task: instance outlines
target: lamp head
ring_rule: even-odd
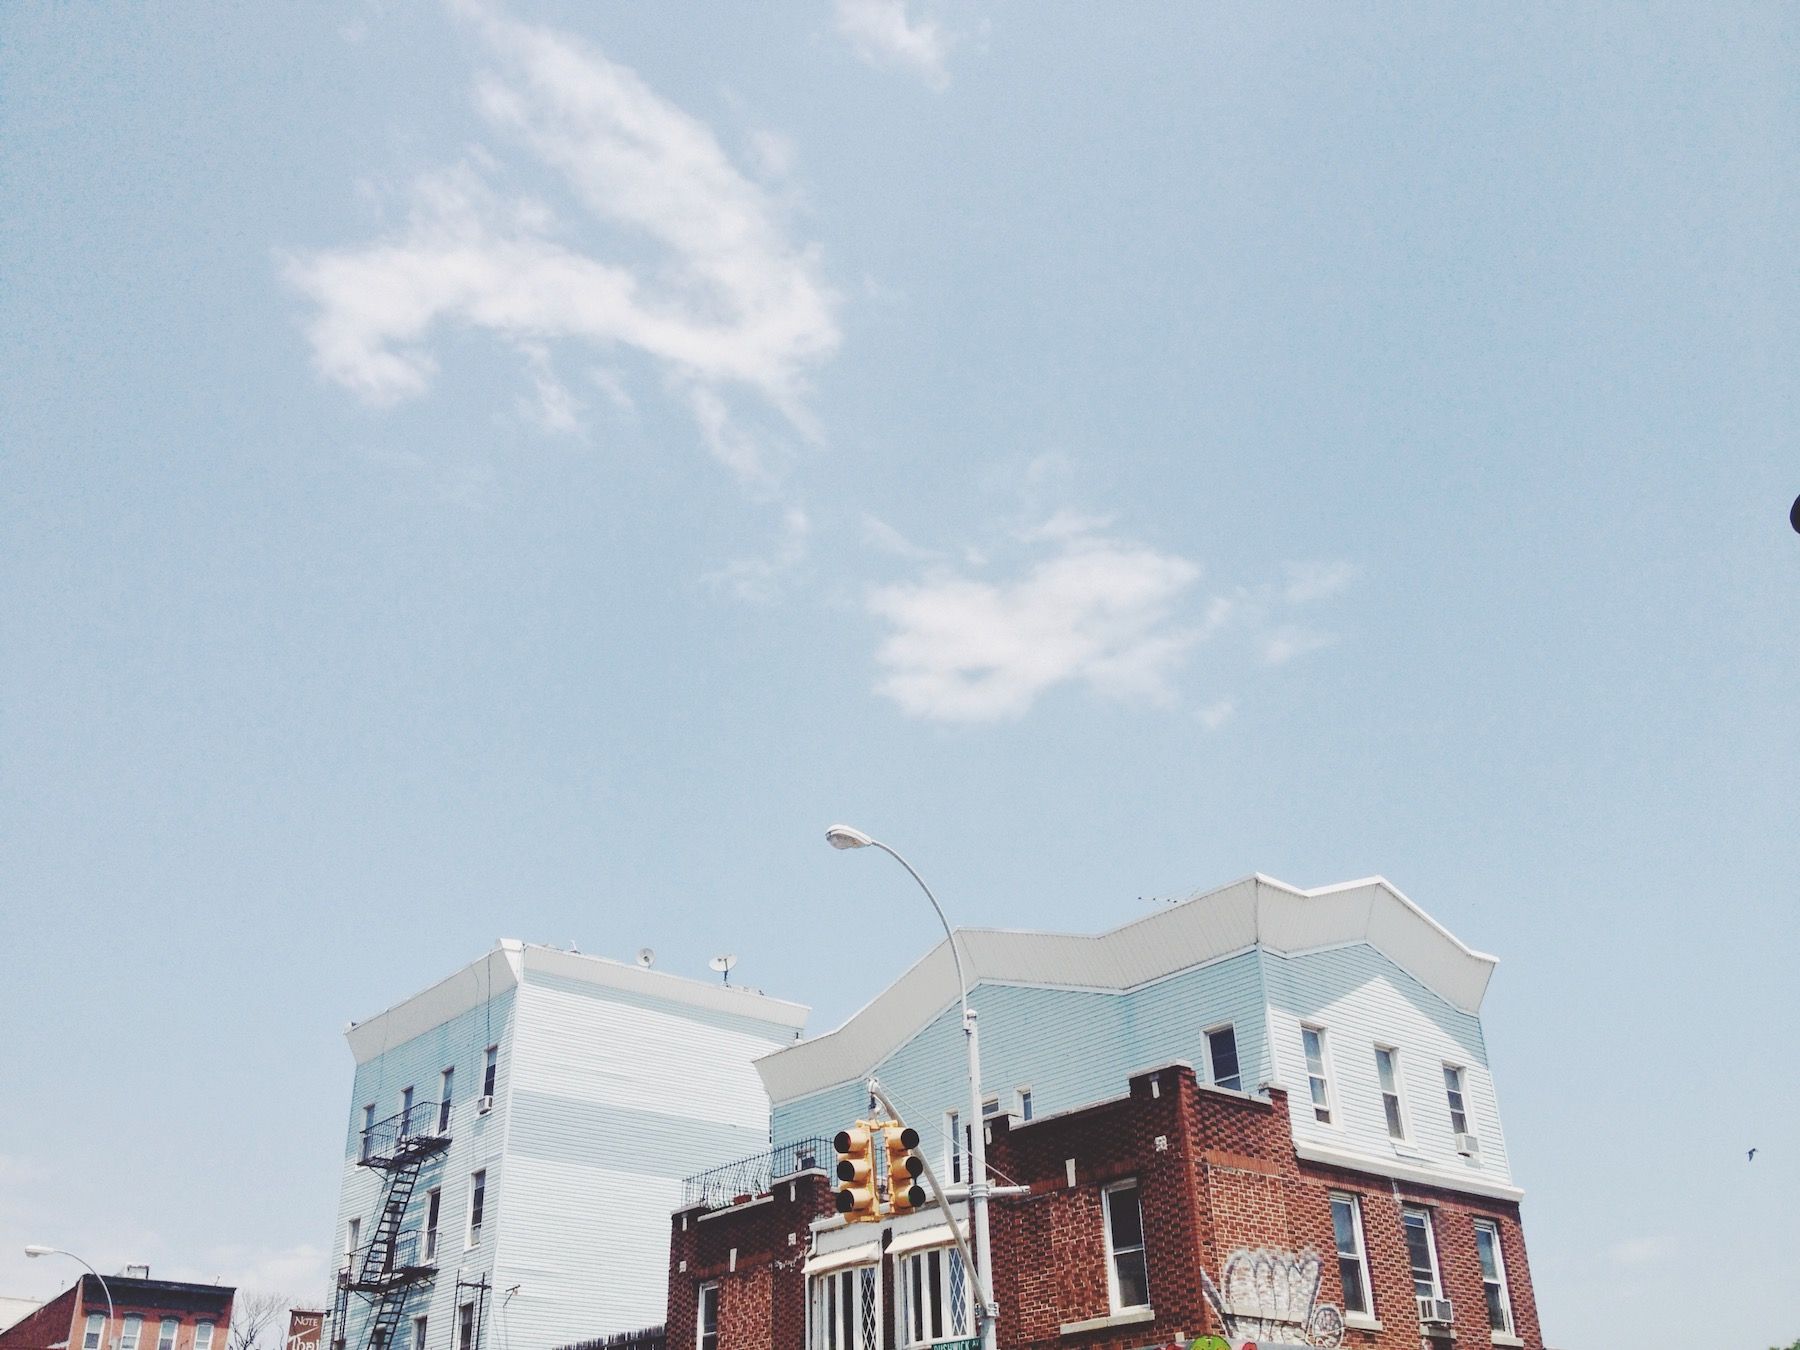
[[[867,834],[843,824],[837,824],[828,828],[826,835],[827,840],[834,848],[843,850],[870,846],[874,842]]]
[[[29,1244],[24,1247],[24,1254],[29,1258],[34,1258],[57,1253],[55,1248],[39,1244]]]

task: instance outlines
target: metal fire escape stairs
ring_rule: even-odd
[[[440,1103],[424,1102],[364,1130],[358,1163],[385,1176],[381,1207],[369,1242],[348,1255],[345,1266],[339,1273],[333,1317],[334,1346],[344,1347],[348,1331],[349,1298],[354,1293],[370,1307],[363,1340],[364,1350],[391,1350],[411,1294],[436,1276],[435,1252],[421,1249],[419,1230],[404,1227],[410,1204],[425,1162],[449,1146],[449,1132],[439,1129]]]

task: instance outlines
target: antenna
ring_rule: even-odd
[[[649,969],[654,965],[655,953],[651,947],[641,947],[636,954],[636,963],[640,968]]]
[[[734,954],[726,954],[713,957],[708,964],[712,970],[721,974],[725,984],[729,986],[729,972],[736,965],[738,957]]]

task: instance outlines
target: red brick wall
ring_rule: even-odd
[[[1445,1294],[1454,1301],[1456,1341],[1428,1341],[1442,1350],[1490,1344],[1473,1228],[1475,1218],[1495,1220],[1501,1235],[1517,1335],[1528,1350],[1543,1350],[1517,1205],[1299,1161],[1294,1151],[1285,1094],[1273,1089],[1266,1101],[1201,1086],[1185,1065],[1133,1077],[1128,1097],[1016,1128],[1005,1118],[990,1120],[989,1158],[997,1180],[1031,1187],[1027,1196],[994,1201],[990,1212],[1001,1345],[1009,1350],[1133,1350],[1224,1330],[1202,1291],[1202,1268],[1217,1282],[1227,1258],[1238,1248],[1313,1249],[1321,1259],[1320,1301],[1343,1307],[1329,1203],[1334,1190],[1359,1196],[1378,1330],[1350,1329],[1344,1343],[1374,1350],[1419,1350],[1421,1335],[1400,1221],[1403,1203],[1431,1207]],[[812,1219],[832,1213],[829,1181],[816,1175],[779,1185],[771,1199],[701,1219],[697,1210],[676,1218],[671,1247],[668,1328],[670,1350],[692,1347],[698,1286],[715,1278],[721,1285],[721,1350],[803,1350],[805,1343],[804,1263]],[[1101,1194],[1109,1183],[1129,1178],[1139,1182],[1153,1320],[1062,1335],[1063,1325],[1103,1317],[1109,1309]],[[888,1343],[894,1346],[892,1269],[884,1272]],[[1066,1160],[1075,1160],[1075,1185],[1067,1184]]]
[[[46,1350],[56,1344],[69,1341],[78,1322],[77,1315],[79,1283],[0,1334],[0,1350]],[[71,1343],[78,1346],[80,1342],[76,1340]]]

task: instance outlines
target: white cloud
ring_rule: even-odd
[[[1290,604],[1304,604],[1332,597],[1343,591],[1356,578],[1356,569],[1349,563],[1341,560],[1329,562],[1296,562],[1287,565],[1287,580],[1282,597]]]
[[[1235,701],[1231,699],[1221,699],[1197,711],[1197,717],[1208,730],[1217,730],[1235,714]]]
[[[784,582],[807,558],[812,523],[800,507],[789,507],[783,514],[781,533],[775,547],[764,557],[735,560],[705,578],[708,584],[741,600],[753,603],[772,603],[778,596]]]
[[[912,70],[932,88],[940,90],[948,86],[947,56],[950,44],[949,36],[933,18],[911,18],[906,0],[836,0],[837,27],[865,63],[895,65]]]
[[[1283,665],[1297,657],[1329,646],[1335,640],[1329,635],[1294,625],[1282,625],[1263,635],[1260,644],[1264,661],[1270,665]]]
[[[738,472],[756,479],[769,473],[746,432],[730,436],[730,396],[741,392],[762,401],[804,434],[813,433],[806,407],[807,377],[839,344],[835,297],[820,279],[815,253],[788,240],[771,197],[735,167],[707,125],[658,95],[633,72],[573,36],[461,5],[491,67],[477,82],[477,104],[491,126],[555,172],[586,214],[582,224],[615,247],[611,259],[577,245],[570,231],[545,204],[495,187],[500,169],[484,152],[414,183],[405,224],[370,244],[288,257],[286,278],[317,307],[306,328],[321,373],[377,405],[425,393],[437,371],[431,342],[447,327],[484,330],[528,350],[562,340],[633,351],[657,364],[703,420],[709,444]],[[577,414],[572,400],[545,399],[541,384],[537,394],[546,424],[561,428]],[[637,260],[647,243],[655,259]]]
[[[1206,630],[1182,615],[1181,602],[1200,577],[1200,568],[1190,560],[1141,545],[1097,536],[1063,538],[1056,552],[1011,582],[989,582],[941,571],[921,581],[878,588],[869,597],[869,610],[891,626],[876,658],[886,672],[876,688],[912,715],[948,721],[985,721],[1022,716],[1049,689],[1072,682],[1124,701],[1166,703],[1174,698],[1173,675]]]

